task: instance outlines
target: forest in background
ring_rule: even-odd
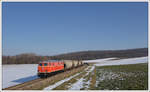
[[[41,56],[37,55],[34,53],[25,53],[13,56],[2,56],[2,64],[36,64],[40,62],[40,61],[53,60],[88,60],[97,59],[110,58],[114,57],[119,58],[130,58],[139,57],[148,56],[148,48],[135,48],[137,49],[133,49],[119,50],[98,50],[84,51],[68,53],[52,56]]]

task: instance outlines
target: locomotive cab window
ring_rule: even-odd
[[[42,66],[42,63],[40,63],[39,66]]]
[[[44,66],[47,66],[47,63],[44,63]]]

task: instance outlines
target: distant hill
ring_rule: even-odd
[[[26,53],[14,56],[2,56],[2,64],[35,64],[39,62],[40,61],[53,59],[51,60],[63,60],[61,59],[68,60],[89,60],[96,59],[109,58],[113,57],[122,58],[128,58],[139,57],[148,56],[148,48],[136,48],[138,49],[134,49],[120,50],[105,50],[89,51],[84,51],[68,53],[54,56],[37,56],[36,54],[32,53]]]
[[[148,48],[136,48],[138,49],[134,49],[118,50],[106,50],[100,51],[102,50],[98,51],[86,51],[76,52],[64,54],[59,55],[55,56],[52,56],[51,59],[68,59],[79,60],[77,59],[82,60],[89,60],[96,59],[109,58],[113,57],[122,58],[128,58],[139,57],[148,56]]]

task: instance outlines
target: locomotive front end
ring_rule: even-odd
[[[49,72],[48,67],[48,63],[44,62],[40,62],[38,66],[38,76],[41,77],[47,76],[48,72]]]

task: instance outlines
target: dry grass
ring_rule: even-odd
[[[92,79],[90,83],[90,87],[89,90],[94,90],[95,89],[96,79],[96,69],[94,69],[94,71],[92,73],[91,77]]]
[[[83,88],[79,89],[82,90],[94,89],[95,88],[96,78],[96,69],[95,69],[92,71],[88,73],[88,70],[91,70],[89,69],[93,67],[91,65],[86,71],[82,71],[81,74],[80,74],[77,76],[68,81],[65,82],[59,86],[53,89],[56,90],[66,90],[70,88],[72,84],[73,84],[79,80],[81,78],[85,79],[83,81]],[[85,74],[89,73],[88,74],[88,75]],[[90,83],[90,84],[87,83],[91,82]]]
[[[53,89],[56,90],[67,90],[71,84],[75,83],[78,79],[82,78],[86,73],[86,71],[82,71],[81,74],[80,74],[77,76],[68,81],[65,82],[61,85]]]

